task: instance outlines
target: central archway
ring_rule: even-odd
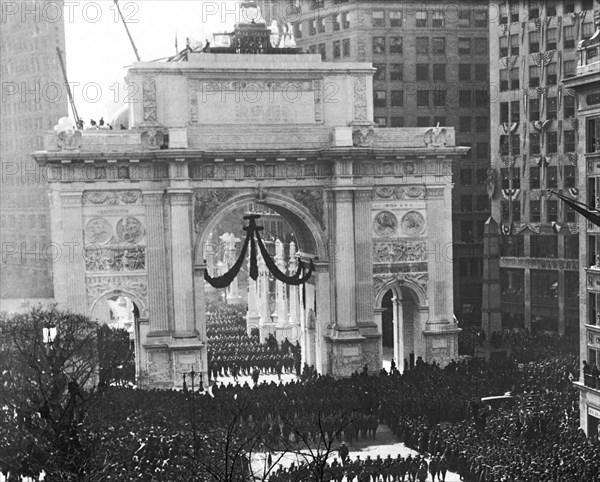
[[[328,359],[324,331],[330,323],[331,316],[328,302],[320,303],[329,295],[329,265],[326,258],[325,234],[321,226],[322,220],[315,219],[308,207],[281,193],[270,192],[258,198],[254,191],[236,194],[209,215],[197,229],[197,235],[194,242],[195,277],[197,281],[195,288],[200,309],[196,312],[201,316],[205,316],[205,302],[206,298],[203,274],[206,267],[204,251],[211,235],[223,219],[250,204],[260,205],[279,214],[289,225],[295,236],[298,249],[311,257],[315,257],[315,270],[309,284],[303,287],[293,287],[299,294],[298,310],[300,323],[298,337],[302,348],[302,362],[315,366],[319,373],[328,373],[326,363]],[[240,225],[247,224],[240,218]],[[257,225],[262,225],[259,218]],[[200,325],[205,326],[205,319]]]

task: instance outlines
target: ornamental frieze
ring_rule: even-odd
[[[381,186],[374,189],[375,198],[384,199],[403,199],[407,198],[412,199],[425,199],[427,194],[425,186]]]
[[[219,207],[229,199],[233,195],[233,191],[218,189],[220,190],[199,190],[195,192],[194,205],[194,219],[195,231],[199,232],[202,225],[209,217],[217,211]]]
[[[135,204],[142,200],[142,196],[140,191],[85,191],[83,194],[83,205],[104,205]]]
[[[396,262],[407,262],[422,261],[426,260],[426,244],[417,242],[381,241],[377,241],[373,243],[373,262],[393,263]]]
[[[367,114],[367,99],[366,76],[353,76],[354,98],[354,121],[368,121]]]
[[[85,253],[85,263],[86,271],[91,272],[111,272],[134,271],[141,271],[145,270],[145,248],[140,246],[132,246],[128,248],[117,248],[107,247],[99,249],[86,248]]]
[[[147,306],[147,277],[144,275],[129,275],[125,276],[119,275],[110,275],[106,276],[100,275],[86,276],[86,290],[88,305],[91,307],[94,302],[101,297],[112,292],[124,292],[129,293],[138,299],[132,301],[138,301]]]
[[[157,122],[157,113],[156,90],[156,80],[154,76],[143,77],[142,85],[143,93],[143,117],[144,121],[153,122]]]

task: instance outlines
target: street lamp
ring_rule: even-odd
[[[190,413],[193,441],[194,455],[198,454],[197,453],[197,437],[196,422],[195,399],[194,393],[195,391],[195,379],[197,375],[199,378],[199,391],[203,392],[203,386],[202,373],[195,372],[193,365],[191,371],[187,373],[183,373],[183,388],[184,392],[187,395],[191,413]],[[191,394],[188,395],[186,380],[186,375],[189,375],[191,382]]]

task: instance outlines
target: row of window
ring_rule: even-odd
[[[537,166],[529,167],[528,179],[521,179],[529,182],[529,189],[541,189],[540,176],[544,176],[544,183],[545,188],[559,188],[559,173],[562,180],[562,187],[567,188],[572,188],[576,187],[576,167],[571,165],[562,165],[562,173],[557,166],[547,166],[543,169]],[[501,189],[521,189],[520,168],[500,168],[500,185]],[[524,175],[528,174],[524,171]]]
[[[520,122],[521,118],[520,113],[520,100],[508,102],[500,102],[499,117],[500,123],[516,122]],[[556,95],[545,99],[546,119],[558,119],[558,103]],[[565,96],[563,99],[563,118],[567,119],[575,116],[575,98],[571,96]],[[529,121],[535,121],[540,120],[540,99],[529,99]]]
[[[417,55],[447,55],[446,37],[415,37],[415,51]],[[373,54],[393,54],[402,55],[404,52],[403,37],[396,37],[374,36],[372,39]],[[477,54],[484,55],[488,55],[488,39],[484,37],[479,38],[463,37],[459,37],[457,43],[457,50],[458,54],[465,55]]]
[[[460,211],[464,213],[471,212],[490,212],[490,206],[489,197],[487,194],[483,194],[477,195],[470,194],[468,195],[460,195]]]
[[[499,37],[499,57],[518,56],[521,52],[521,43],[520,34],[516,33],[509,36],[503,36]],[[563,26],[562,45],[563,49],[574,49],[576,45],[575,30],[575,26]],[[545,51],[556,50],[558,47],[558,30],[555,28],[546,30],[546,40]],[[529,32],[529,45],[528,54],[540,52],[540,31]],[[582,37],[586,39],[592,36],[594,32],[594,23],[585,23],[583,26]]]
[[[524,12],[524,20],[534,20],[540,18],[540,8],[545,4],[545,17],[552,17],[557,15],[557,0],[545,0],[543,3],[538,0],[529,0],[527,12]],[[499,24],[507,24],[508,22],[517,23],[521,21],[520,17],[519,4],[518,0],[510,0],[508,5],[504,2],[498,4],[499,20]],[[562,14],[567,15],[575,12],[575,0],[562,0],[563,8]],[[593,3],[594,0],[581,0],[581,10],[591,10],[594,8]]]
[[[579,236],[569,234],[564,236],[563,251],[559,253],[558,235],[537,235],[531,234],[529,237],[529,244],[530,252],[529,257],[534,258],[553,258],[578,259],[579,255]],[[525,257],[524,242],[525,244],[525,236],[519,235],[512,235],[508,236],[501,236],[500,251],[500,256],[505,257]]]
[[[537,155],[541,153],[541,141],[544,140],[545,144],[545,154],[554,154],[558,153],[558,131],[552,131],[546,132],[544,138],[538,133],[529,133],[529,154],[533,155]],[[501,155],[521,155],[521,143],[519,134],[513,134],[511,135],[500,135],[500,151]],[[576,152],[576,135],[574,130],[564,130],[562,134],[562,141],[563,153],[569,153]]]
[[[532,298],[558,298],[559,279],[557,271],[551,270],[530,270],[530,293]],[[524,285],[525,271],[522,269],[503,269],[500,270],[500,283],[501,295],[505,297],[523,298],[525,292]],[[566,299],[576,299],[579,295],[579,273],[572,271],[564,271],[564,294]]]
[[[516,67],[510,70],[502,68],[499,72],[499,85],[500,91],[518,90],[521,88],[519,73],[520,68]],[[558,77],[557,64],[555,62],[549,64],[546,71],[546,86],[552,86],[557,85]],[[541,78],[539,66],[529,66],[529,72],[528,87],[539,87]],[[576,60],[565,60],[563,63],[562,78],[568,78],[573,77],[576,73]]]
[[[336,13],[327,17],[321,17],[308,20],[307,24],[308,30],[308,34],[312,36],[330,31],[334,31],[346,30],[350,28],[350,16],[349,12],[342,12],[340,13]],[[293,24],[294,35],[298,40],[303,37],[303,22],[297,22]],[[327,29],[326,26],[329,22],[331,28]]]
[[[503,221],[508,221],[512,218],[512,222],[521,222],[522,218],[521,211],[521,201],[510,201],[503,200],[501,203],[501,216]],[[545,213],[544,222],[550,223],[559,221],[559,201],[555,200],[545,200]],[[529,200],[529,222],[542,222],[542,200]],[[575,222],[576,218],[576,213],[572,208],[562,202],[563,209],[562,222]],[[524,202],[523,207],[526,206]]]
[[[448,101],[447,90],[428,90],[425,89],[416,91],[416,103],[417,107],[442,107],[447,105]],[[388,104],[394,107],[402,107],[404,104],[404,90],[391,90],[388,101],[388,92],[385,90],[374,90],[373,94],[374,107],[388,107]],[[473,106],[473,96],[475,97],[475,101],[474,105],[478,107],[486,107],[489,103],[489,93],[485,90],[459,90],[458,106],[463,107],[469,107]]]
[[[445,82],[447,78],[446,74],[447,64],[443,63],[417,63],[415,66],[415,77],[417,81],[438,81]],[[476,81],[477,82],[484,82],[488,80],[488,64],[459,64],[458,69],[458,80],[466,82]],[[389,68],[391,81],[402,81],[404,78],[404,64],[390,64]],[[372,64],[377,70],[374,76],[374,80],[388,81],[387,75],[388,69],[387,64]]]
[[[471,10],[462,8],[458,10],[456,18],[453,14],[448,15],[449,12],[437,10],[427,11],[419,11],[415,12],[415,22],[414,26],[418,28],[445,28],[447,18],[452,21],[447,23],[455,23],[459,27],[468,27],[472,24],[476,27],[483,28],[487,27],[487,12],[484,10]],[[377,28],[396,27],[403,27],[403,11],[394,11],[374,10],[372,13],[372,26]],[[410,25],[405,26],[410,27]]]

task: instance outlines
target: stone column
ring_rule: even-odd
[[[164,190],[143,191],[144,203],[146,207],[147,233],[146,266],[148,274],[148,299],[150,332],[165,334],[170,330],[168,313],[167,286],[167,263],[165,245],[165,228],[163,206]]]
[[[325,335],[329,334],[331,330],[331,300],[329,296],[329,286],[330,282],[329,267],[327,263],[316,262],[314,275],[315,277],[315,291],[317,311],[316,316],[316,355],[315,366],[320,374],[326,374],[330,371],[327,362],[327,345],[325,342]]]
[[[373,302],[373,267],[372,254],[373,250],[372,239],[373,239],[370,227],[372,223],[371,218],[372,190],[370,189],[355,191],[354,204],[354,230],[356,295],[355,299],[356,307],[356,320],[359,325],[374,325],[373,311],[374,307]]]
[[[248,309],[246,317],[247,334],[250,335],[252,328],[258,328],[260,323],[260,316],[258,312],[259,301],[258,286],[257,281],[255,281],[248,275]],[[250,258],[248,253],[248,268],[250,265],[249,260]],[[248,271],[249,274],[249,268]]]
[[[299,325],[299,302],[298,298],[299,294],[299,286],[289,285],[289,323],[293,325]],[[297,267],[296,248],[295,242],[291,241],[289,247],[289,252],[288,275],[292,275],[296,273]]]
[[[171,226],[170,233],[171,237],[173,310],[175,334],[183,337],[194,336],[195,327],[194,316],[194,299],[192,269],[193,265],[192,256],[192,240],[191,221],[192,191],[188,189],[172,189],[167,190],[169,196],[171,217]]]
[[[85,243],[95,243],[91,240],[84,241],[83,235],[84,229],[82,211],[82,191],[74,192],[60,192],[60,220],[53,219],[53,223],[62,223],[62,228],[59,232],[59,238],[53,240],[57,249],[56,254],[51,255],[59,258],[54,262],[55,270],[54,276],[55,284],[55,296],[58,302],[74,313],[89,315],[89,307],[94,300],[88,300],[86,291],[85,264],[84,256],[85,250]]]
[[[349,190],[335,191],[335,218],[335,259],[336,321],[338,331],[353,332],[358,334],[356,306],[356,279],[355,256],[353,202],[353,192]]]
[[[258,281],[258,291],[260,322],[260,342],[264,342],[264,339],[271,333],[272,325],[269,301],[269,273],[264,260],[262,256],[258,253],[257,255],[259,276]]]
[[[392,299],[393,306],[394,350],[394,356],[398,370],[403,374],[404,368],[404,362],[405,354],[404,343],[404,326],[402,301],[396,295]]]
[[[216,246],[213,239],[213,233],[209,233],[207,240],[204,247],[204,258],[206,261],[206,267],[208,268],[209,272],[212,276],[215,276],[215,268],[216,270],[215,260]]]
[[[278,328],[283,329],[283,326],[288,322],[288,315],[286,293],[286,285],[280,281],[276,280],[276,309],[278,324]],[[276,241],[276,254],[275,261],[278,268],[281,272],[286,273],[285,260],[283,250],[283,244],[278,238]],[[285,338],[285,333],[281,332],[282,340]]]

